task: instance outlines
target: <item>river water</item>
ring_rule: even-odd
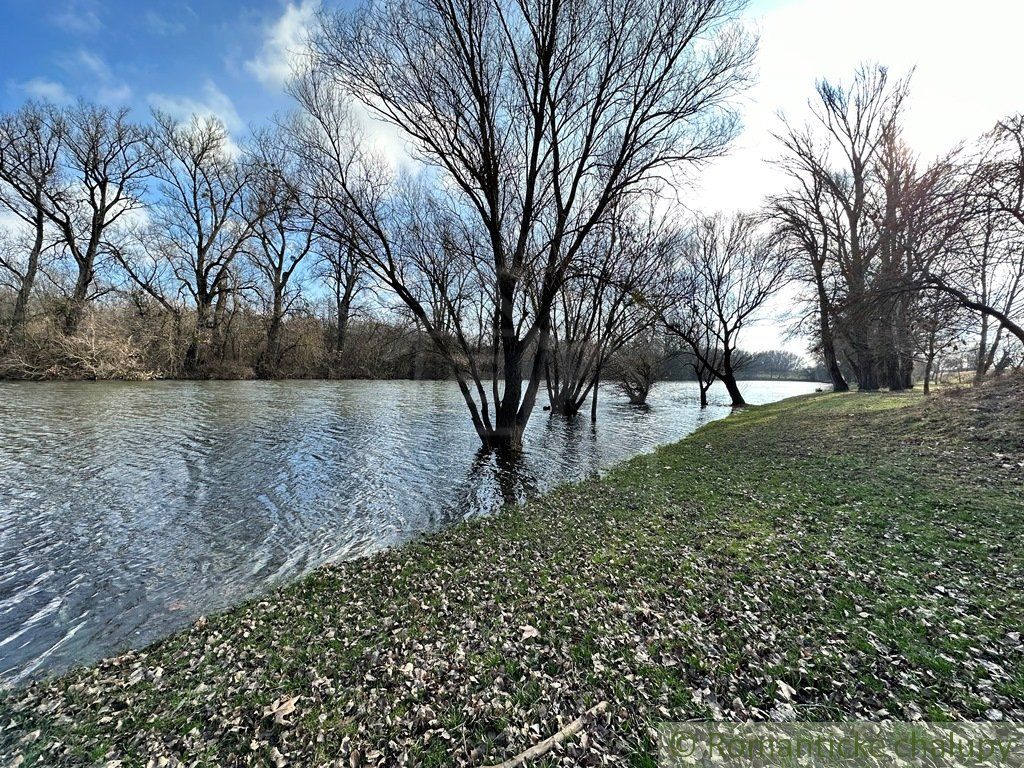
[[[683,436],[729,411],[724,390],[715,385],[710,408],[700,411],[694,383],[664,383],[653,390],[648,410],[630,407],[610,390],[603,394],[596,428],[587,417],[568,420],[537,410],[527,430],[525,456],[511,468],[481,453],[456,385],[450,382],[288,382],[0,383],[0,685],[12,685],[148,643],[212,611],[222,609],[328,561],[357,557],[499,507],[504,499],[520,499],[568,480],[578,479]],[[789,382],[743,382],[744,395],[755,405],[814,390],[815,384]]]

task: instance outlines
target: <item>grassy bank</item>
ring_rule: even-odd
[[[624,464],[604,478],[564,488],[533,503],[368,559],[326,568],[293,586],[205,621],[142,652],[134,652],[59,679],[8,694],[0,704],[0,752],[30,764],[213,765],[476,765],[502,761],[561,728],[601,700],[608,710],[539,765],[595,765],[611,754],[634,766],[652,766],[650,726],[662,720],[698,718],[827,720],[845,718],[1024,719],[1024,554],[1024,422],[1018,381],[975,392],[944,394],[926,403],[919,395],[817,395],[751,409],[710,425],[683,442]]]

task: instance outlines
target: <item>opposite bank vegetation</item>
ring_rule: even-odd
[[[602,479],[567,486],[527,505],[358,561],[325,567],[298,583],[209,619],[146,649],[7,694],[0,702],[0,753],[13,765],[253,765],[296,766],[491,765],[521,754],[595,709],[582,728],[530,765],[656,765],[651,727],[663,720],[1024,719],[1024,663],[1020,619],[1024,612],[1024,518],[1021,500],[1024,440],[1020,377],[926,399],[914,394],[816,395],[751,409],[701,429],[692,438],[621,465]]]

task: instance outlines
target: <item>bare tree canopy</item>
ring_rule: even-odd
[[[168,115],[156,113],[156,127],[152,140],[152,153],[160,161],[155,175],[159,178],[161,195],[153,213],[156,248],[169,267],[179,290],[190,297],[196,308],[196,325],[184,363],[188,371],[196,371],[202,366],[211,346],[215,349],[222,341],[221,333],[235,275],[233,270],[258,218],[254,211],[257,204],[249,187],[253,166],[238,156],[221,121],[196,117],[186,123],[179,123]]]
[[[677,344],[667,369],[691,368],[704,400],[718,378],[740,405],[738,338],[781,286],[795,280],[792,337],[808,337],[835,389],[907,389],[957,367],[982,378],[1024,360],[1024,117],[1005,116],[991,131],[924,163],[902,132],[910,82],[877,65],[862,65],[848,81],[820,80],[802,122],[783,122],[778,134],[785,185],[758,213],[680,218],[689,170],[724,152],[739,127],[734,97],[749,83],[754,42],[739,22],[739,0],[642,0],[539,4],[486,0],[372,0],[356,10],[320,13],[309,52],[288,88],[298,108],[236,137],[211,117],[132,119],[127,111],[81,102],[71,106],[31,102],[0,117],[0,375],[39,378],[109,375],[118,369],[127,377],[454,376],[482,444],[517,449],[540,394],[554,413],[573,417],[588,403],[594,420],[602,381],[631,375],[637,400],[657,367],[640,347],[655,349],[654,326]],[[634,352],[635,366],[609,366]]]
[[[499,347],[501,385],[488,394],[476,372],[472,389],[455,366],[476,429],[485,446],[518,448],[534,405],[548,354],[552,307],[588,236],[614,206],[634,194],[651,189],[678,164],[700,161],[721,153],[738,128],[730,100],[746,83],[754,45],[734,20],[743,4],[730,0],[646,0],[524,4],[478,0],[383,0],[352,13],[326,14],[315,47],[315,69],[409,138],[420,158],[439,169],[449,192],[442,207],[459,220],[472,245],[467,251],[488,305],[483,311]],[[378,272],[425,324],[431,321],[406,284],[397,262]],[[365,210],[359,195],[349,188],[348,204],[377,239],[382,238],[376,211]],[[394,260],[398,249],[380,244]],[[441,342],[441,328],[429,332]]]
[[[589,396],[591,400],[591,420],[596,421],[598,389],[604,369],[620,349],[655,325],[666,299],[679,236],[670,217],[657,215],[650,202],[637,199],[629,210],[615,210],[602,225],[595,227],[580,253],[579,263],[563,285],[552,309],[551,347],[545,372],[551,410],[568,415],[575,415]]]
[[[31,243],[26,248],[12,242],[11,253],[0,256],[0,265],[13,279],[17,295],[11,317],[12,327],[17,331],[25,324],[31,296],[44,250],[53,244],[54,237],[47,233],[46,201],[56,194],[56,185],[60,168],[62,136],[55,129],[45,107],[31,103],[14,113],[0,117],[0,206],[26,225],[30,232]],[[26,252],[24,259],[19,259],[16,254]]]
[[[667,329],[685,342],[699,363],[698,380],[710,384],[708,373],[721,380],[728,390],[733,406],[744,406],[745,402],[736,379],[737,368],[736,351],[741,332],[755,321],[767,302],[789,280],[791,265],[790,253],[757,217],[741,213],[730,217],[719,215],[699,217],[693,225],[678,266],[675,302],[662,315]]]

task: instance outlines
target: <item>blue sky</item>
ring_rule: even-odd
[[[48,97],[54,100],[85,98],[114,105],[128,104],[143,114],[152,106],[175,107],[183,113],[191,104],[216,108],[237,130],[289,105],[280,88],[280,78],[259,73],[259,59],[275,32],[291,21],[293,29],[311,14],[315,0],[139,0],[0,0],[0,109],[14,109],[28,97]],[[760,0],[754,7],[770,7],[786,0]]]
[[[154,105],[182,112],[195,105],[214,108],[238,130],[251,121],[258,121],[288,104],[277,82],[259,71],[258,60],[288,6],[278,0],[146,0],[0,0],[0,109],[14,109],[29,96],[71,99],[79,96],[113,105],[127,104],[138,110],[140,117]]]

